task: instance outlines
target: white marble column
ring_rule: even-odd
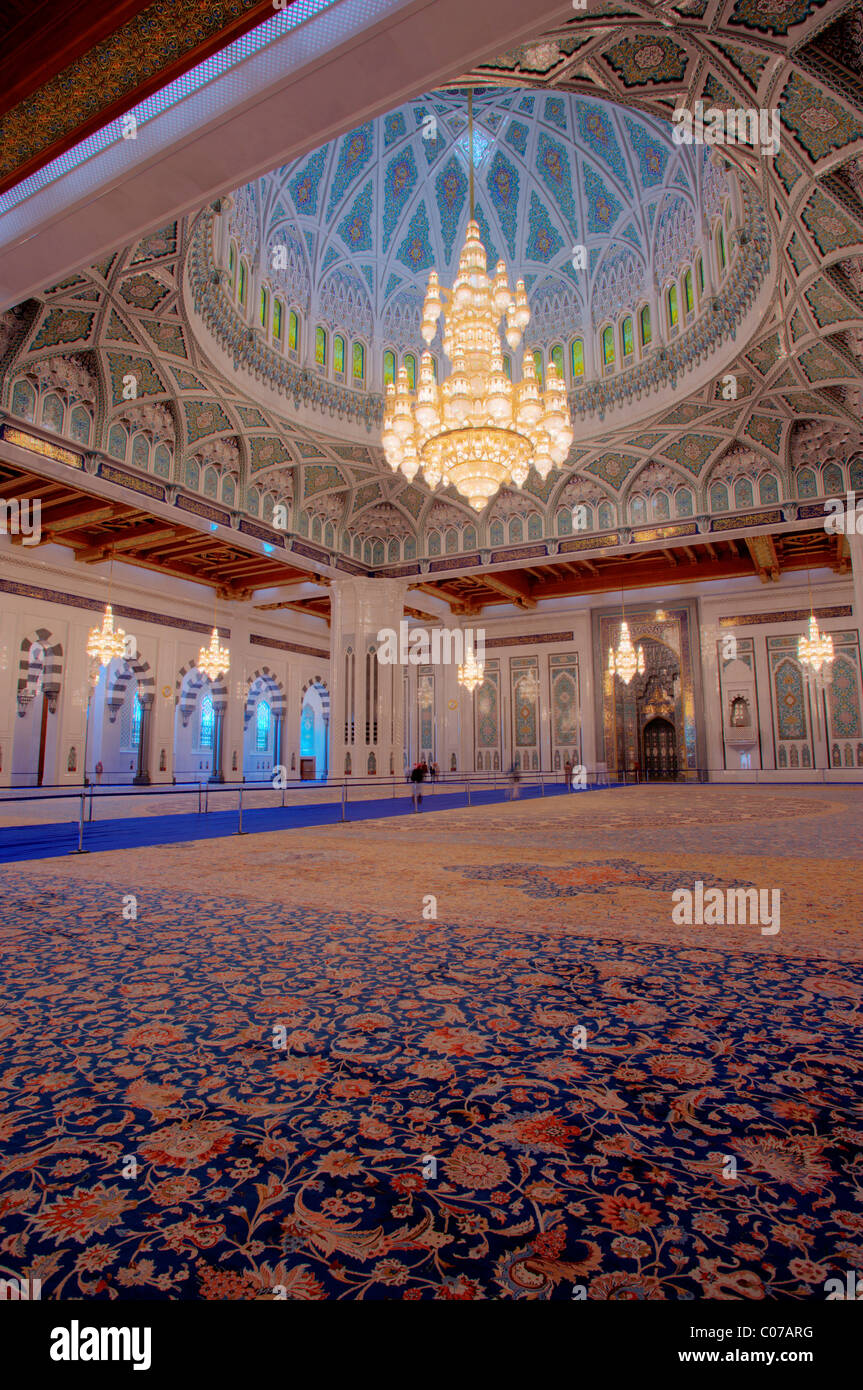
[[[361,578],[334,579],[331,586],[331,776],[345,776],[348,756],[352,776],[367,776],[372,754],[377,776],[401,775],[403,766],[404,720],[403,665],[394,666],[367,659],[371,651],[378,652],[378,633],[387,628],[398,637],[407,589],[405,581]],[[375,699],[375,667],[377,667],[377,694]]]

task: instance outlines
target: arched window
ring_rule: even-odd
[[[81,405],[76,405],[71,412],[70,421],[70,435],[75,442],[84,445],[89,445],[91,429],[91,416],[85,407]]]
[[[385,350],[383,357],[383,377],[384,385],[394,384],[396,376],[396,364],[395,353],[391,350]]]
[[[291,309],[288,316],[288,347],[291,352],[295,353],[299,352],[300,335],[299,316],[295,310]]]
[[[318,326],[315,331],[315,362],[318,367],[325,369],[327,365],[327,335],[324,327]]]
[[[705,283],[704,268],[702,255],[699,253],[696,259],[696,277],[699,299],[703,295]]]
[[[650,344],[652,340],[650,308],[649,305],[644,305],[641,309],[639,315],[639,319],[640,339],[642,350],[646,349]]]
[[[233,295],[236,291],[237,259],[235,243],[232,242],[229,251],[229,270],[231,290]]]
[[[714,483],[710,490],[710,507],[712,511],[729,511],[729,499],[727,487],[723,484],[719,483]]]
[[[20,418],[31,422],[35,420],[36,399],[37,399],[35,390],[31,383],[22,377],[16,382],[12,393],[11,408],[12,414]]]
[[[262,327],[266,329],[269,319],[269,297],[267,289],[262,287],[260,292],[259,313],[259,320]]]
[[[570,345],[570,358],[571,374],[574,381],[578,381],[583,378],[585,373],[584,350],[584,344],[582,338],[574,338]]]
[[[504,373],[508,380],[512,381],[512,360],[510,354],[503,354],[503,367]]]
[[[241,259],[239,267],[238,298],[241,305],[245,306],[247,290],[247,269],[244,261]]]
[[[130,746],[135,749],[140,745],[141,735],[142,713],[142,706],[138,693],[134,695],[131,720]]]
[[[683,300],[686,313],[688,314],[693,313],[695,305],[693,279],[691,270],[687,268],[684,273],[682,282],[683,290]]]
[[[564,366],[564,357],[562,345],[555,345],[551,348],[550,359],[552,365],[562,381],[565,375]]]
[[[742,509],[752,506],[754,501],[752,484],[750,480],[745,478],[737,479],[734,488],[734,504],[736,509]]]
[[[404,356],[403,362],[406,369],[409,389],[412,391],[416,391],[416,373],[417,369],[416,358],[414,354],[409,353]]]
[[[345,340],[343,336],[335,334],[333,344],[333,369],[335,374],[344,376],[345,371]]]
[[[146,471],[149,466],[150,446],[148,438],[142,433],[139,433],[134,436],[132,446],[132,464]]]
[[[604,328],[601,337],[601,345],[603,368],[604,372],[610,372],[614,370],[615,360],[614,333],[610,324]]]
[[[121,460],[125,460],[128,441],[128,435],[123,425],[115,424],[111,429],[109,433],[108,444],[108,453],[114,458]]]
[[[634,355],[634,336],[633,321],[632,316],[628,315],[623,319],[620,330],[622,354],[625,359]]]
[[[214,749],[214,736],[215,722],[214,707],[212,699],[209,695],[205,695],[201,702],[199,745],[200,749]]]
[[[266,700],[260,699],[256,711],[256,752],[267,752],[269,745],[271,714],[270,706]]]
[[[352,349],[352,375],[353,381],[363,383],[365,376],[365,352],[364,345],[359,342],[354,342]],[[436,367],[436,365],[433,358],[433,366]]]
[[[43,398],[41,416],[41,423],[47,429],[58,434],[63,432],[64,410],[64,403],[58,395],[52,393]]]
[[[667,318],[669,329],[674,331],[678,324],[678,298],[676,285],[672,284],[668,289],[666,297],[667,311]]]
[[[543,353],[540,349],[534,349],[532,354],[533,358],[536,381],[540,390],[544,389],[544,375],[545,369]]]
[[[726,267],[726,259],[725,238],[723,229],[721,223],[717,225],[716,236],[716,249],[717,263],[720,276],[724,274]]]
[[[280,299],[275,299],[273,307],[273,340],[281,346],[283,334],[283,307]]]

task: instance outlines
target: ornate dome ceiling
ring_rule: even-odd
[[[704,220],[718,209],[725,180],[724,164],[703,147],[674,145],[668,122],[565,93],[491,89],[475,93],[474,151],[477,216],[490,265],[504,258],[512,279],[524,277],[534,316],[527,338],[539,343],[614,316],[676,268],[702,236]],[[464,92],[437,92],[358,127],[309,156],[246,185],[235,194],[230,227],[240,248],[300,310],[373,340],[399,347],[418,346],[421,303],[429,271],[436,267],[444,284],[453,278],[468,218],[469,142]],[[287,248],[287,267],[273,268],[273,247]],[[586,247],[585,268],[574,265],[573,247]]]

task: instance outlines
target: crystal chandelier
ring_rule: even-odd
[[[639,646],[637,654],[633,646],[627,621],[622,618],[619,640],[617,650],[609,648],[608,670],[611,675],[616,674],[628,687],[636,673],[643,676],[645,670],[643,646]]]
[[[493,279],[487,273],[486,255],[474,215],[472,91],[469,95],[470,184],[470,218],[453,288],[448,292],[440,287],[436,271],[431,272],[423,310],[422,337],[430,345],[447,301],[442,335],[444,352],[454,369],[438,386],[431,352],[422,352],[416,397],[410,390],[406,367],[400,368],[396,383],[387,383],[382,442],[388,463],[411,481],[420,470],[429,487],[453,485],[477,512],[483,509],[502,485],[524,486],[531,465],[544,480],[552,468],[565,462],[573,437],[564,381],[551,365],[545,390],[540,391],[531,354],[524,355],[521,381],[515,383],[505,374],[499,324],[505,316],[505,336],[511,349],[518,347],[530,318],[524,282],[518,279],[514,296],[509,286],[505,262],[498,261]]]
[[[458,683],[472,693],[484,680],[484,664],[477,663],[473,647],[468,647],[465,662],[458,667]]]
[[[798,638],[798,660],[803,664],[809,665],[816,674],[820,673],[822,666],[831,663],[834,658],[833,637],[829,634],[820,632],[814,612],[811,611],[808,626],[808,637],[805,633]]]
[[[212,630],[209,647],[202,647],[199,652],[197,663],[198,669],[212,681],[216,680],[219,675],[228,673],[230,649],[220,648],[218,630],[215,626]]]
[[[122,658],[125,654],[125,632],[119,628],[115,630],[112,607],[109,603],[106,607],[101,626],[90,630],[86,649],[87,655],[98,660],[102,666],[108,666],[112,660]]]

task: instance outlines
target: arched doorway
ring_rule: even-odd
[[[195,667],[182,669],[179,677],[174,730],[174,778],[175,782],[194,781],[224,781],[222,758],[222,737],[223,717],[227,702],[227,691],[222,677],[213,682]]]
[[[62,646],[52,640],[52,633],[40,628],[33,638],[25,637],[21,643],[17,697],[17,714],[13,746],[11,781],[12,786],[38,786],[55,784],[57,780],[57,750],[59,730],[57,711],[62,670]]]
[[[282,746],[284,717],[286,705],[285,692],[279,681],[265,669],[257,671],[251,676],[244,709],[243,771],[244,781],[269,780],[275,767],[283,764]]]
[[[643,763],[648,780],[675,780],[677,775],[677,762],[676,733],[673,723],[663,717],[654,717],[643,728]]]
[[[327,780],[329,767],[329,717],[330,711],[329,692],[324,682],[318,678],[304,687],[300,723],[300,776],[306,779]]]

